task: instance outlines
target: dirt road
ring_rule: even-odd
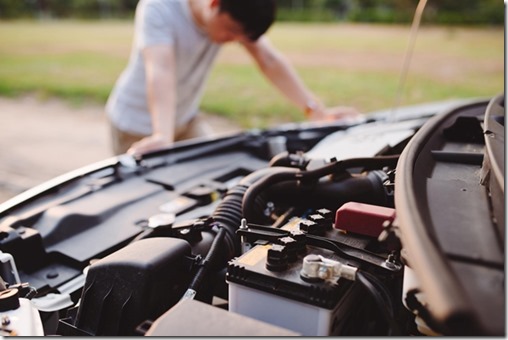
[[[88,105],[76,107],[55,99],[40,101],[31,95],[14,99],[0,97],[0,203],[32,187],[55,177],[89,164],[111,157],[108,128],[103,111],[103,107],[99,105]],[[205,116],[218,133],[238,131],[239,127],[220,117],[207,115]]]

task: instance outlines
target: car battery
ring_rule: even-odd
[[[292,330],[306,336],[316,336],[339,335],[343,326],[347,323],[346,316],[353,307],[360,290],[354,282],[344,277],[336,277],[332,279],[309,278],[303,275],[304,260],[312,256],[334,261],[339,261],[338,257],[330,250],[309,246],[299,247],[282,242],[278,244],[269,243],[256,245],[243,255],[230,261],[226,277],[228,283],[229,301],[229,310],[236,313]],[[291,238],[285,238],[292,244]]]

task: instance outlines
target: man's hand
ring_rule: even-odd
[[[347,106],[335,106],[337,107],[332,107],[324,109],[324,114],[322,120],[331,121],[343,120],[344,119],[352,120],[360,118],[363,116],[356,108]]]
[[[330,122],[344,120],[354,120],[362,118],[363,116],[356,108],[347,106],[339,106],[326,108],[326,107],[319,106],[319,107],[309,113],[308,114],[308,118],[313,121],[323,121]]]
[[[166,136],[159,134],[154,134],[156,135],[151,135],[144,138],[132,144],[132,146],[127,150],[127,154],[133,155],[134,156],[143,154],[152,151],[158,150],[170,146],[171,142]]]

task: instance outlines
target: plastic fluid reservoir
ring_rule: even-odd
[[[0,292],[0,326],[2,336],[44,336],[44,333],[41,319],[38,311],[32,304],[30,300],[24,298],[20,298],[18,290],[14,288],[10,289],[7,289]]]

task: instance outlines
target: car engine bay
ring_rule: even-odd
[[[13,321],[2,325],[2,335],[127,336],[235,335],[240,336],[322,336],[505,335],[504,218],[504,95],[491,98],[466,101],[438,110],[425,107],[393,113],[371,114],[365,121],[328,124],[290,124],[267,130],[253,130],[220,138],[176,143],[174,147],[139,157],[119,156],[64,175],[20,195],[0,205],[0,276],[4,281],[0,291],[0,314]]]

